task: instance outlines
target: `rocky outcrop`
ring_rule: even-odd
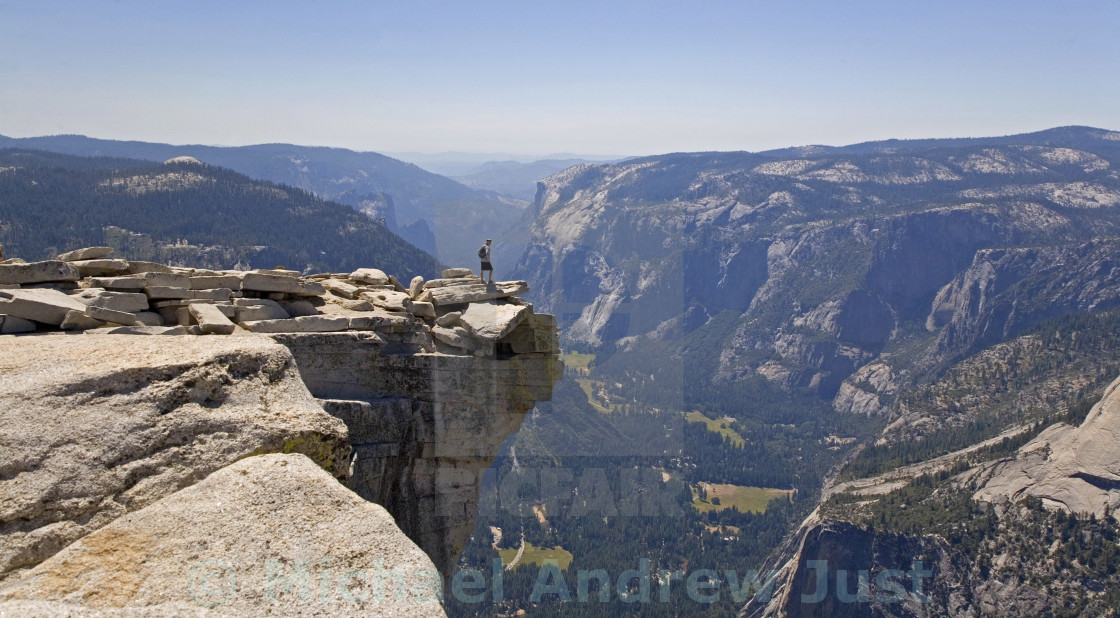
[[[523,282],[499,282],[492,284],[446,285],[438,287],[429,287],[419,296],[419,300],[431,302],[436,305],[451,305],[472,303],[514,296],[528,292],[528,286]],[[435,283],[442,280],[436,280],[428,283]],[[469,274],[468,278],[473,279]]]
[[[113,331],[120,334],[230,334],[242,330],[261,333],[374,331],[390,341],[402,341],[401,334],[408,330],[405,343],[419,343],[425,351],[482,356],[495,356],[498,340],[508,335],[532,309],[516,296],[529,291],[525,281],[481,283],[468,268],[446,269],[441,278],[426,281],[416,276],[407,289],[394,277],[374,268],[360,268],[349,274],[322,274],[305,277],[290,270],[217,271],[172,267],[144,262],[106,259],[113,251],[106,247],[92,247],[61,254],[58,260],[27,264],[17,260],[0,266],[0,328],[5,334],[38,330],[76,330],[96,333],[119,326],[140,327]],[[460,321],[442,319],[444,331],[432,331],[437,319],[454,312]],[[113,262],[112,269],[90,267],[91,262]]]
[[[1100,518],[1110,513],[1120,521],[1120,390],[1120,378],[1108,387],[1102,400],[1094,406],[1082,424],[1076,428],[1062,423],[1051,426],[1021,448],[1014,458],[996,463],[976,473],[982,484],[974,496],[975,500],[999,504],[1018,501],[1030,496],[1040,498],[1044,507],[1083,515],[1090,514]]]
[[[888,411],[890,403],[889,399],[896,393],[897,387],[893,373],[887,364],[880,362],[873,362],[860,368],[841,384],[839,390],[833,400],[833,408],[838,412],[871,416],[883,414]]]
[[[404,533],[428,553],[435,584],[450,573],[473,528],[481,473],[536,401],[547,400],[561,372],[555,320],[511,294],[526,288],[523,282],[482,286],[464,269],[429,282],[413,281],[410,289],[373,268],[349,274],[302,277],[291,271],[247,272],[190,271],[131,261],[121,276],[7,285],[7,304],[0,303],[0,325],[5,332],[40,331],[36,337],[6,337],[0,353],[0,576],[11,583],[31,567],[33,584],[20,585],[0,611],[54,613],[131,611],[131,607],[188,615],[199,608],[181,599],[150,596],[166,585],[188,546],[169,541],[145,554],[143,585],[112,592],[116,580],[138,581],[134,568],[90,557],[76,541],[117,522],[128,530],[90,538],[98,557],[128,557],[133,532],[124,516],[145,508],[145,527],[198,525],[197,534],[179,534],[186,545],[219,537],[219,521],[172,521],[201,479],[214,479],[213,495],[232,490],[223,477],[237,460],[269,452],[303,453],[363,498],[383,505],[398,522],[375,521],[377,534]],[[379,556],[356,555],[341,531],[338,540],[320,537],[324,560],[340,558],[351,572]],[[253,593],[234,602],[286,614]],[[398,616],[403,609],[390,601],[358,608]],[[73,323],[93,336],[60,333],[54,318]],[[214,334],[231,336],[136,338],[116,334]],[[432,615],[439,602],[407,605],[417,615]],[[321,528],[322,505],[308,504],[310,521]],[[301,579],[301,556],[284,563]],[[457,294],[415,298],[431,291],[454,288]],[[335,591],[348,603],[361,586]],[[452,342],[433,336],[444,329],[461,335]],[[51,561],[64,547],[78,554]],[[234,568],[238,581],[260,583]],[[272,526],[286,537],[304,533]],[[327,610],[312,602],[308,614]],[[257,541],[248,533],[250,556]]]
[[[0,264],[0,284],[11,284],[24,285],[47,282],[68,282],[77,281],[80,276],[77,268],[70,264],[59,260],[28,263],[8,263]]]
[[[139,509],[198,481],[241,458],[260,452],[302,452],[339,479],[348,476],[349,451],[344,424],[323,412],[302,382],[291,354],[281,346],[262,338],[142,338],[107,335],[98,338],[77,336],[4,337],[0,355],[0,574],[37,564],[75,540],[130,511]]]
[[[357,497],[302,454],[253,456],[227,466],[194,485],[118,519],[69,546],[0,590],[0,614],[65,615],[66,605],[105,611],[143,607],[152,615],[189,615],[203,609],[214,609],[214,615],[271,615],[294,616],[350,615],[440,617],[442,578],[428,557],[397,529],[386,509]]]
[[[474,528],[482,470],[490,465],[504,439],[518,429],[525,414],[539,401],[550,400],[552,387],[562,374],[552,317],[530,313],[494,346],[501,352],[497,358],[423,353],[399,354],[400,348],[367,333],[309,334],[279,334],[272,337],[293,351],[308,389],[321,400],[326,410],[346,421],[354,451],[349,487],[363,497],[387,507],[405,533],[426,551],[440,570],[448,575]]]

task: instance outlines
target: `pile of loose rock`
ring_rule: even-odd
[[[414,278],[406,288],[394,277],[374,268],[362,268],[348,274],[318,274],[305,277],[291,270],[212,271],[113,258],[111,247],[92,247],[64,253],[53,260],[28,263],[14,258],[0,262],[0,335],[55,330],[118,334],[202,335],[206,334],[372,331],[387,341],[413,344],[427,351],[481,355],[494,355],[498,342],[532,314],[531,306],[515,296],[529,291],[525,281],[483,283],[467,268],[446,269],[438,279]]]

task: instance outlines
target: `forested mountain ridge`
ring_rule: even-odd
[[[375,265],[402,278],[420,274],[430,277],[441,268],[435,259],[350,207],[320,199],[301,189],[255,180],[234,172],[188,160],[173,160],[161,164],[129,159],[75,156],[39,151],[0,149],[0,241],[7,255],[31,260],[46,259],[75,247],[109,245],[128,259],[156,260],[177,265],[217,268],[282,266],[306,272],[341,272]]]
[[[162,161],[178,156],[192,156],[207,164],[227,168],[254,178],[305,189],[322,198],[346,204],[375,218],[384,217],[389,227],[417,246],[449,262],[461,262],[474,257],[474,251],[485,237],[496,237],[519,220],[524,204],[492,192],[473,189],[448,178],[430,173],[417,166],[373,152],[358,152],[341,148],[313,147],[284,144],[268,144],[234,147],[164,144],[133,141],[102,140],[76,135],[17,138],[0,137],[0,147],[19,147],[83,156],[103,156]]]
[[[902,390],[889,425],[879,440],[857,453],[825,487],[823,502],[763,567],[776,574],[774,595],[749,601],[742,615],[754,617],[805,612],[815,615],[847,609],[853,615],[911,616],[916,615],[1111,616],[1120,602],[1120,522],[1116,517],[1118,456],[1120,344],[1117,340],[1119,312],[1112,310],[1070,315],[1046,322],[1013,339],[987,349],[953,366],[939,379]],[[907,591],[898,599],[880,579],[868,584],[860,601],[831,579],[826,595],[811,591],[812,560],[829,559],[830,577],[838,570],[905,573],[911,556],[921,561],[927,578],[920,595],[909,594],[912,582],[898,577]]]

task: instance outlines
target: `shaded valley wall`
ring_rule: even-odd
[[[539,401],[547,401],[562,370],[557,351],[555,323],[550,315],[533,315],[498,343],[499,356],[460,356],[424,353],[403,348],[397,354],[376,337],[366,333],[279,334],[272,337],[292,350],[307,387],[328,412],[346,421],[354,451],[348,486],[359,495],[388,509],[401,529],[426,552],[445,575],[449,575],[474,528],[482,469],[488,468],[506,437],[517,431],[524,416]]]
[[[962,589],[968,585],[968,569],[940,537],[875,533],[847,522],[819,519],[813,515],[776,553],[762,571],[774,578],[773,587],[752,597],[739,614],[744,618],[760,618],[764,616],[892,616],[912,618],[940,615],[968,615],[969,607]]]

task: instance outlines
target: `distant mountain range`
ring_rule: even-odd
[[[578,155],[568,153],[537,156],[502,153],[470,153],[448,152],[436,154],[406,153],[391,153],[396,157],[415,164],[431,172],[449,177],[471,188],[494,191],[510,197],[531,202],[535,197],[538,181],[572,166],[587,163],[610,163],[628,158],[621,156]]]
[[[536,301],[566,319],[568,339],[585,345],[630,347],[681,338],[726,310],[739,314],[738,324],[725,341],[715,375],[733,380],[761,373],[788,386],[816,384],[823,394],[835,392],[843,377],[912,323],[939,330],[953,319],[948,296],[935,305],[935,297],[987,249],[1086,242],[1096,237],[1120,234],[1120,133],[1075,127],[989,140],[947,140],[889,141],[820,150],[814,147],[762,153],[686,153],[631,159],[612,165],[580,165],[546,179],[534,208],[537,218],[519,274],[539,284]],[[975,350],[977,330],[961,327],[946,332],[936,349],[952,357]]]
[[[489,163],[498,162],[512,162],[529,165],[539,161],[577,161],[591,163],[601,163],[621,160],[629,157],[622,155],[595,155],[568,153],[554,153],[538,155],[517,154],[494,152],[453,152],[431,153],[401,152],[384,152],[385,155],[415,164],[424,169],[434,173],[450,177],[470,176],[478,172]]]
[[[435,259],[391,232],[386,226],[344,205],[322,199],[301,189],[252,179],[226,169],[189,160],[164,163],[109,157],[82,157],[42,151],[9,149],[0,151],[0,240],[7,256],[39,261],[78,247],[107,245],[115,248],[122,257],[204,268],[284,267],[305,272],[348,272],[361,267],[375,267],[406,280],[415,275],[436,276],[441,267]]]
[[[426,171],[417,166],[372,152],[357,152],[346,149],[275,144],[234,147],[222,147],[105,140],[76,135],[61,135],[17,139],[0,136],[0,148],[20,147],[83,156],[121,157],[161,162],[177,156],[192,156],[207,164],[224,167],[254,178],[288,185],[310,191],[322,198],[346,204],[374,218],[383,217],[390,230],[397,232],[408,241],[450,263],[470,265],[476,260],[474,252],[485,237],[497,237],[520,220],[525,203],[488,191],[473,189],[453,180]]]
[[[538,181],[573,166],[594,162],[586,159],[546,159],[525,163],[514,161],[489,161],[476,168],[468,174],[454,176],[454,179],[472,188],[490,190],[530,202],[535,199]]]

